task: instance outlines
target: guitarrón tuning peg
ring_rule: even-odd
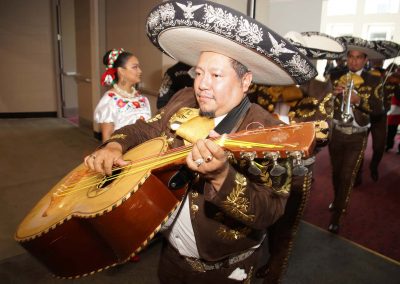
[[[274,163],[273,167],[270,172],[270,175],[273,176],[280,176],[286,172],[286,169],[284,167],[279,165],[280,164]]]
[[[240,155],[242,159],[249,161],[249,164],[248,171],[250,174],[258,176],[259,175],[263,172],[261,170],[262,166],[254,161],[255,156],[256,158],[256,153],[254,152],[242,152]]]
[[[270,175],[273,176],[280,176],[286,172],[286,169],[278,164],[277,160],[279,157],[280,156],[278,152],[270,152],[265,154],[265,157],[271,159],[273,162],[273,166],[270,172]]]
[[[292,170],[293,175],[298,176],[303,176],[308,173],[308,168],[304,166],[304,163],[302,159],[303,154],[300,151],[296,151],[290,154],[294,159],[293,162],[293,172]]]
[[[260,168],[261,167],[263,167],[257,163],[253,161],[251,161],[248,170],[249,173],[256,176],[260,175],[262,172]]]

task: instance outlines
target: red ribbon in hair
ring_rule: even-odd
[[[107,68],[105,72],[103,74],[101,78],[101,82],[102,86],[106,85],[111,86],[113,82],[115,79],[115,75],[117,71],[117,68]]]

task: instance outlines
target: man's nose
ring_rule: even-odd
[[[202,89],[208,89],[210,85],[210,75],[205,74],[202,76],[198,77],[199,83],[199,88]]]

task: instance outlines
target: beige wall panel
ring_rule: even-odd
[[[152,45],[147,36],[145,25],[147,17],[153,7],[162,1],[158,0],[134,1],[130,0],[106,0],[106,49],[122,47],[131,52],[137,56],[141,65],[143,71],[141,87],[148,93],[157,93],[161,82],[162,66],[162,53]]]
[[[52,27],[53,27],[51,6],[51,0],[32,1],[26,0],[14,0],[12,1],[1,1],[0,8],[0,63],[0,84],[2,87],[2,93],[0,96],[0,112],[52,112],[57,111],[56,75],[54,57]]]

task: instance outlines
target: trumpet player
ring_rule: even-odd
[[[363,157],[367,142],[367,131],[370,124],[370,115],[377,114],[382,111],[382,101],[374,94],[381,83],[379,77],[374,76],[365,71],[364,68],[369,58],[376,58],[382,56],[378,50],[378,46],[373,42],[367,41],[360,38],[350,37],[340,37],[347,45],[347,72],[330,78],[334,86],[333,95],[335,96],[334,103],[334,109],[333,126],[329,150],[332,168],[332,176],[334,192],[333,202],[329,205],[329,209],[332,213],[328,230],[333,233],[338,233],[341,219],[346,211],[350,198],[350,194]]]

